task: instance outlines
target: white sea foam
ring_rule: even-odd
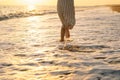
[[[14,18],[25,17],[32,16],[36,16],[49,14],[53,14],[57,13],[55,5],[54,7],[52,6],[39,6],[33,8],[33,10],[31,6],[31,8],[28,6],[0,6],[0,21],[3,20]],[[82,11],[88,9],[88,7],[76,7],[76,11]],[[90,8],[92,8],[91,6]]]

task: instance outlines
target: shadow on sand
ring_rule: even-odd
[[[63,47],[59,48],[59,49],[63,50],[67,50],[73,52],[82,52],[89,53],[96,52],[96,50],[100,50],[106,48],[111,48],[109,46],[103,45],[84,45],[86,46],[80,45],[69,45],[71,44],[67,45]]]

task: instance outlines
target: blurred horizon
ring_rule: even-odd
[[[10,5],[16,5],[14,6],[21,5],[33,5],[36,6],[34,5],[45,6],[43,5],[48,6],[55,6],[57,4],[57,0],[18,0],[20,1],[16,0],[0,0],[0,5],[7,5],[5,6]],[[75,4],[75,6],[93,6],[106,5],[120,5],[120,0],[116,0],[112,1],[108,0],[103,0],[99,1],[95,0],[88,0],[90,1],[86,0],[74,0]]]

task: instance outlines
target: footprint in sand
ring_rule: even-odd
[[[42,46],[38,44],[34,44],[34,45],[31,46],[33,47],[38,47]]]
[[[10,73],[9,75],[11,76],[16,74],[18,73]]]
[[[37,63],[40,63],[38,64],[45,65],[49,65],[52,64],[50,65],[54,64],[54,61],[42,61]]]
[[[69,66],[67,61],[63,61],[65,62],[56,62],[55,65],[65,66],[69,67],[67,66],[71,67]]]
[[[28,55],[24,54],[16,54],[13,56],[22,57],[26,57]]]
[[[55,76],[58,75],[68,75],[74,73],[71,71],[67,70],[65,71],[56,71],[50,72],[50,74]]]
[[[28,71],[30,69],[24,68],[15,68],[12,70],[19,71],[23,71],[21,72],[25,71]]]
[[[8,67],[13,65],[14,64],[6,63],[1,63],[0,66],[3,66]]]
[[[19,66],[38,66],[38,64],[36,63],[28,63],[24,64],[19,64]]]
[[[36,57],[40,56],[41,57],[45,57],[45,54],[41,53],[37,53],[29,55],[32,57]]]
[[[22,50],[27,49],[27,47],[19,47],[18,49]]]
[[[28,71],[30,69],[19,69],[19,71]]]
[[[102,56],[98,56],[94,57],[94,59],[106,59],[108,57]]]

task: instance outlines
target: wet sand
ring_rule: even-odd
[[[120,80],[120,46],[120,13],[116,12],[113,12],[109,7],[101,7],[99,8],[82,12],[77,12],[76,14],[76,18],[77,22],[76,25],[72,31],[71,30],[73,41],[71,42],[67,42],[65,46],[61,43],[59,42],[60,22],[58,18],[57,14],[53,14],[41,16],[36,16],[24,18],[13,19],[2,21],[0,21],[0,55],[0,80]],[[62,48],[60,47],[64,47],[64,49]]]

